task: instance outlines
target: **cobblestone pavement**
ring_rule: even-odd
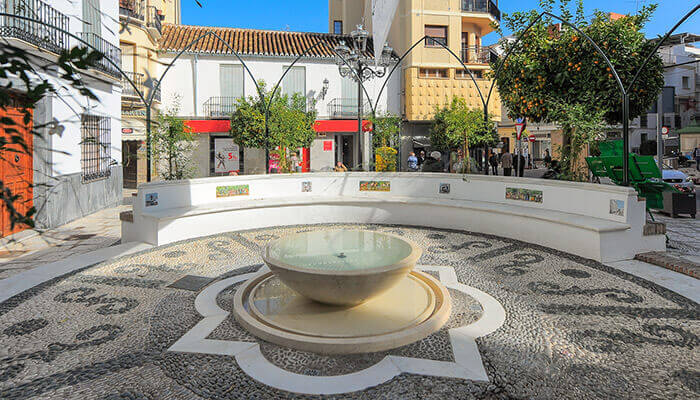
[[[700,339],[700,307],[694,302],[657,285],[596,262],[525,243],[489,236],[442,230],[401,227],[351,225],[407,236],[425,249],[419,264],[452,266],[460,282],[486,292],[498,300],[507,312],[502,328],[476,340],[490,382],[403,374],[370,389],[327,398],[348,399],[509,399],[522,398],[561,399],[628,398],[631,394],[640,399],[687,399],[700,397],[700,370],[698,366]],[[299,230],[339,228],[344,226],[321,225],[308,227],[288,227],[224,234],[176,243],[95,265],[35,287],[0,304],[0,399],[200,399],[241,399],[320,398],[279,391],[247,377],[233,357],[166,351],[201,319],[193,306],[197,292],[166,287],[186,274],[221,279],[258,270],[262,265],[260,249],[268,241]],[[416,343],[384,353],[372,353],[349,356],[325,356],[291,350],[258,340],[228,317],[208,338],[258,342],[267,361],[280,368],[307,376],[348,374],[377,363],[386,353],[435,360],[453,359],[450,341],[445,339],[445,328],[481,317],[479,309],[470,297],[454,295],[452,319],[444,329]],[[235,285],[218,294],[219,306],[230,311]]]
[[[121,225],[119,219],[119,212],[131,209],[131,206],[120,206],[112,208],[105,209],[57,228],[38,233],[39,232],[24,231],[19,235],[27,237],[22,240],[9,241],[5,240],[0,246],[0,280],[35,267],[61,260],[67,257],[86,253],[110,246],[120,241],[121,237]]]
[[[669,241],[667,247],[667,254],[682,258],[700,265],[700,219],[694,219],[687,216],[681,216],[674,218],[662,213],[654,212],[654,217],[655,221],[664,223],[666,226],[667,234]],[[700,207],[700,199],[699,201],[699,209]]]

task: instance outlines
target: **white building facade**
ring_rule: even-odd
[[[52,228],[106,207],[118,204],[122,201],[121,140],[120,106],[121,86],[120,72],[106,58],[119,65],[118,0],[53,0],[49,1],[31,0],[0,0],[0,8],[6,13],[41,20],[34,22],[12,17],[0,17],[0,37],[7,44],[25,49],[31,54],[36,72],[36,83],[45,79],[57,89],[57,93],[43,98],[33,111],[32,125],[27,127],[29,132],[35,127],[38,135],[33,135],[32,169],[21,172],[25,179],[33,183],[31,204],[38,210],[34,220],[38,228]],[[59,77],[53,67],[60,53],[85,44],[53,27],[64,29],[88,42],[105,55],[96,67],[81,71],[80,76],[87,89],[97,96],[97,100],[86,98]],[[13,79],[17,97],[22,95],[22,87],[19,80]],[[5,164],[4,174],[14,166]]]
[[[700,57],[700,49],[696,45],[700,40],[700,35],[684,33],[671,36],[668,40],[668,44],[662,45],[658,52],[664,63],[664,89],[662,117],[662,126],[668,129],[668,136],[664,141],[667,150],[678,150],[685,153],[689,152],[695,147],[691,146],[682,146],[676,132],[689,126],[698,116],[698,102],[700,102],[700,63],[697,62]],[[657,135],[657,108],[655,104],[650,111],[634,121],[631,125],[633,129],[630,135],[630,144],[633,150],[637,150],[646,141],[656,141]]]
[[[228,47],[212,36],[203,39],[178,58],[162,80],[162,109],[167,110],[178,104],[178,115],[187,120],[191,128],[199,134],[196,155],[199,177],[226,174],[215,166],[216,149],[228,140],[230,128],[229,119],[235,108],[236,100],[241,97],[257,96],[256,82],[264,81],[269,91],[280,79],[284,72],[301,53],[318,42],[323,42],[295,64],[282,81],[279,90],[284,94],[302,93],[311,104],[315,103],[317,114],[317,136],[309,149],[302,149],[300,155],[304,171],[317,171],[330,170],[338,160],[350,168],[359,166],[360,142],[357,119],[358,85],[351,78],[341,78],[331,49],[342,40],[351,41],[348,36],[320,33],[307,33],[225,28],[213,28],[165,24],[161,41],[161,75],[179,52],[195,39],[209,31],[215,32],[240,54],[250,73]],[[397,72],[390,77],[378,103],[377,113],[389,112],[398,116],[400,111],[400,77]],[[264,151],[259,149],[240,149],[240,174],[264,173]],[[375,104],[385,78],[374,79],[364,83],[371,102]],[[365,116],[369,115],[369,102],[365,97],[364,106]],[[373,57],[368,51],[367,58]],[[371,41],[367,48],[371,51]]]

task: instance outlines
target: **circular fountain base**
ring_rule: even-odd
[[[448,290],[431,276],[418,271],[413,271],[395,286],[378,296],[360,305],[349,307],[318,303],[300,295],[288,287],[271,272],[256,277],[243,284],[237,291],[234,301],[234,311],[237,321],[250,332],[261,339],[277,344],[301,350],[325,354],[346,354],[382,351],[402,346],[424,338],[440,329],[448,320],[451,310],[451,303]]]

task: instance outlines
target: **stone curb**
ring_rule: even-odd
[[[678,272],[697,279],[700,279],[700,264],[674,257],[661,252],[650,252],[646,253],[637,254],[634,259],[645,262]]]

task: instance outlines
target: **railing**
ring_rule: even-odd
[[[159,14],[159,10],[154,6],[149,6],[147,13],[147,26],[154,28],[160,33],[162,32],[162,22]]]
[[[491,56],[491,52],[488,47],[472,46],[462,46],[461,53],[461,59],[463,63],[468,64],[489,64]]]
[[[203,104],[203,109],[205,116],[215,118],[229,118],[236,110],[239,97],[225,96],[214,96],[216,97],[211,97]]]
[[[52,52],[59,53],[70,48],[69,35],[47,26],[50,25],[68,31],[69,27],[69,17],[61,13],[41,0],[0,0],[0,11],[6,13],[42,21],[36,22],[23,20],[9,16],[0,17],[0,37],[6,38],[10,37],[20,39]]]
[[[328,114],[331,119],[349,119],[358,117],[358,100],[351,98],[334,98],[328,104]],[[365,101],[363,105],[363,114],[366,114],[370,108],[369,102]]]
[[[146,5],[146,0],[119,0],[119,9],[120,15],[126,16],[131,18],[138,19],[143,21],[145,19]]]
[[[96,34],[91,32],[81,32],[80,34],[82,39],[97,49],[104,56],[97,63],[95,67],[98,70],[115,77],[120,78],[121,74],[117,68],[111,63],[107,59],[111,60],[115,65],[120,65],[121,61],[121,51],[119,47],[115,46]]]
[[[493,1],[489,0],[462,0],[462,11],[469,12],[483,12],[491,14],[497,21],[500,21],[501,15],[500,11],[497,6]]]
[[[148,99],[151,88],[157,84],[157,80],[152,80],[151,85],[146,81],[144,73],[125,72],[124,73],[135,85],[142,94]],[[139,97],[136,91],[124,76],[122,77],[122,97]],[[154,95],[154,100],[161,101],[161,92],[160,86]]]

